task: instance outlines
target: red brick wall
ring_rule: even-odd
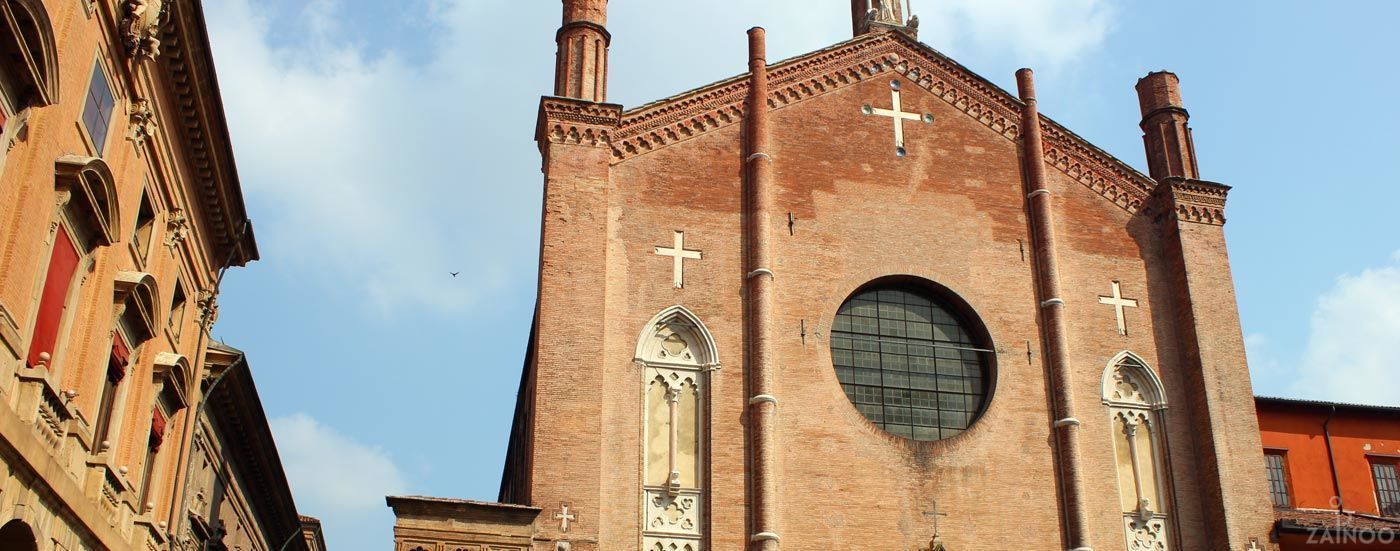
[[[935,114],[935,124],[907,123],[908,158],[895,157],[890,118],[861,115],[862,104],[889,107],[891,71],[863,82],[778,109],[772,114],[777,204],[772,220],[776,303],[774,323],[779,437],[780,536],[791,549],[910,549],[926,544],[933,532],[926,512],[938,501],[944,542],[956,549],[1051,549],[1063,544],[1046,383],[1017,143],[925,90],[906,84],[903,109]],[[549,510],[565,499],[590,504],[569,537],[577,548],[635,549],[639,540],[642,376],[631,360],[644,324],[663,308],[680,303],[695,312],[714,333],[722,365],[710,384],[709,549],[742,549],[752,531],[747,522],[743,292],[742,134],[737,124],[612,164],[605,191],[549,176],[541,312],[538,446],[580,443],[535,467],[535,505]],[[1232,542],[1247,534],[1266,542],[1271,519],[1264,490],[1246,370],[1229,276],[1218,227],[1202,246],[1189,244],[1199,285],[1212,286],[1208,340],[1215,354],[1204,372],[1181,345],[1180,318],[1197,287],[1178,284],[1182,250],[1163,243],[1165,220],[1129,212],[1056,169],[1049,172],[1062,248],[1058,252],[1069,319],[1072,379],[1082,430],[1087,502],[1095,548],[1114,549],[1124,544],[1106,407],[1101,404],[1101,381],[1109,361],[1122,350],[1133,350],[1157,370],[1167,387],[1166,442],[1174,478],[1172,511],[1180,529],[1173,537],[1180,549],[1224,548],[1225,535],[1206,528],[1206,518],[1228,515]],[[961,437],[937,443],[915,443],[887,435],[866,421],[847,400],[835,378],[826,336],[838,306],[860,285],[886,275],[914,275],[943,285],[969,303],[986,326],[997,350],[995,396],[982,419]],[[670,246],[674,230],[686,231],[686,247],[703,251],[704,260],[686,260],[684,289],[672,288],[672,259],[653,254],[656,246]],[[1142,307],[1128,310],[1129,336],[1118,334],[1113,308],[1097,303],[1115,278]],[[1231,444],[1231,464],[1221,467],[1197,451],[1204,438]],[[1192,379],[1217,387],[1216,411],[1203,415]],[[1236,488],[1225,497],[1202,489],[1199,475],[1208,469]],[[594,285],[605,285],[604,311],[594,310]],[[589,381],[555,377],[569,370],[591,373]],[[556,524],[544,522],[542,538],[559,537]],[[550,225],[568,222],[579,230],[550,232]],[[1248,422],[1229,421],[1221,412],[1246,417]],[[598,202],[606,197],[606,223]]]

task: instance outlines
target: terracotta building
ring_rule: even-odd
[[[243,201],[199,0],[0,0],[0,277],[0,550],[194,549],[186,538],[191,448],[249,439],[249,450],[233,448],[222,463],[280,472],[261,412],[242,412],[248,425],[197,440],[227,412],[202,408],[211,356],[228,355],[209,343],[208,332],[216,317],[219,280],[225,270],[259,258]],[[265,485],[268,512],[289,535],[300,523],[281,475],[253,481]],[[251,393],[251,380],[235,387]]]
[[[1284,549],[1313,550],[1387,549],[1400,551],[1400,479],[1396,478],[1400,462],[1400,408],[1370,406],[1261,397],[1256,400],[1272,504],[1278,519],[1277,530]]]
[[[1270,550],[1274,524],[1224,234],[1228,186],[1201,180],[1177,76],[1151,72],[1136,83],[1150,174],[1139,172],[1038,112],[1032,72],[1018,72],[1018,91],[1004,90],[917,40],[917,21],[893,0],[853,0],[853,39],[787,60],[769,62],[763,29],[750,30],[750,56],[733,60],[738,76],[635,108],[608,103],[607,0],[563,0],[555,89],[541,101],[536,137],[543,157],[544,195],[538,303],[498,505],[395,497],[397,550],[498,549],[644,551],[827,549]],[[847,9],[828,0],[811,9]]]

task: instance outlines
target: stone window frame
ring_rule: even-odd
[[[150,263],[152,251],[155,243],[159,240],[161,212],[155,199],[148,177],[143,183],[140,198],[137,203],[128,245],[137,267],[143,269]],[[140,243],[140,233],[143,226],[142,222],[143,210],[149,210],[150,214],[149,225],[150,223],[149,233],[144,244]]]
[[[167,337],[172,344],[179,344],[183,335],[184,325],[191,309],[192,297],[187,278],[183,276],[183,270],[179,270],[176,275],[175,282],[165,315],[164,327]]]
[[[93,70],[88,73],[88,80],[84,87],[84,93],[82,97],[82,107],[79,111],[77,125],[81,135],[90,149],[96,157],[104,157],[108,152],[106,148],[115,133],[119,116],[119,107],[123,100],[116,80],[112,78],[113,71],[108,71],[105,57],[99,49],[93,63]],[[93,129],[88,128],[86,119],[88,114],[88,103],[93,92],[93,87],[96,82],[95,78],[100,72],[111,100],[110,110],[106,120],[107,125],[100,140],[93,133]]]
[[[704,547],[707,533],[704,522],[708,503],[709,471],[707,467],[710,420],[710,372],[720,369],[719,353],[711,332],[694,312],[681,305],[675,305],[662,310],[646,323],[635,348],[634,361],[641,374],[638,415],[641,420],[641,491],[639,540],[644,548],[653,543],[676,543],[678,547],[701,551]],[[673,376],[690,378],[698,393],[696,413],[697,432],[695,489],[652,485],[647,483],[647,456],[649,452],[648,395],[654,379]],[[671,529],[647,530],[651,516],[673,504],[680,505],[687,496],[695,500],[682,511],[682,517],[693,520],[693,529]],[[677,355],[668,353],[663,346],[662,330],[682,334],[671,327],[681,327],[689,338],[682,337],[688,346]]]
[[[78,250],[79,260],[64,301],[64,311],[45,376],[50,382],[60,380],[68,343],[71,339],[76,307],[101,249],[112,244],[120,223],[115,182],[107,164],[99,158],[65,155],[55,160],[55,196],[42,258],[50,258],[57,243],[57,231],[64,231]],[[26,323],[22,348],[27,352],[33,339],[44,288],[49,275],[46,267],[35,280],[30,297],[30,318]]]
[[[144,347],[157,335],[155,319],[160,294],[156,278],[149,273],[124,271],[118,273],[114,281],[114,308],[113,327],[110,338],[114,340],[120,335],[130,347],[130,357],[127,363],[127,372],[118,385],[110,403],[101,403],[101,391],[97,392],[98,400],[92,417],[94,421],[107,414],[109,424],[105,440],[110,443],[119,441],[123,426],[119,421],[125,414],[130,384],[121,384],[132,377]],[[98,426],[92,425],[92,455],[97,456],[109,451],[99,439]],[[97,388],[104,390],[109,370],[104,366],[91,376],[99,382]],[[103,407],[110,408],[106,413],[102,411]]]
[[[1168,408],[1165,386],[1160,377],[1147,361],[1135,353],[1126,350],[1116,354],[1108,363],[1101,378],[1102,403],[1107,408],[1111,442],[1110,451],[1116,454],[1118,417],[1126,413],[1143,416],[1148,419],[1153,473],[1159,499],[1158,508],[1168,507],[1165,512],[1140,510],[1136,512],[1124,512],[1124,532],[1130,549],[1137,549],[1133,545],[1135,531],[1142,528],[1156,528],[1166,549],[1173,549],[1173,543],[1181,539],[1176,524],[1176,506],[1171,475],[1168,434],[1166,428]],[[1124,369],[1137,376],[1138,398],[1115,396],[1117,384],[1114,374]],[[1119,486],[1116,456],[1107,463],[1113,465],[1115,485]],[[1120,499],[1123,492],[1135,492],[1134,488],[1118,488]]]

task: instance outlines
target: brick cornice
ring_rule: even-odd
[[[1017,98],[935,50],[901,33],[880,33],[863,36],[771,66],[769,106],[778,110],[873,78],[898,73],[1008,140],[1018,140],[1021,103]],[[742,121],[749,81],[744,74],[622,113],[620,126],[611,137],[614,164]],[[1129,212],[1136,212],[1150,195],[1155,185],[1151,179],[1048,118],[1042,117],[1046,163]]]
[[[584,145],[596,147],[611,147],[613,136],[619,125],[622,114],[622,106],[613,104],[604,104],[570,98],[546,97],[541,100],[536,139],[542,148],[548,143]]]
[[[1162,180],[1155,190],[1150,214],[1161,215],[1171,212],[1181,221],[1221,226],[1226,222],[1224,211],[1230,186],[1206,181],[1174,177]]]

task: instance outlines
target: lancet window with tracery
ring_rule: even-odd
[[[636,359],[643,372],[644,397],[643,488],[643,550],[648,551],[702,551],[706,428],[705,418],[709,371],[718,367],[717,353],[711,336],[698,319],[682,307],[672,307],[653,319],[644,332],[638,345]]]
[[[1166,408],[1166,401],[1160,381],[1143,360],[1129,352],[1123,352],[1111,363],[1103,381],[1103,400],[1109,410],[1119,495],[1128,551],[1166,551],[1172,548],[1169,541],[1170,511],[1166,480],[1163,416]]]

